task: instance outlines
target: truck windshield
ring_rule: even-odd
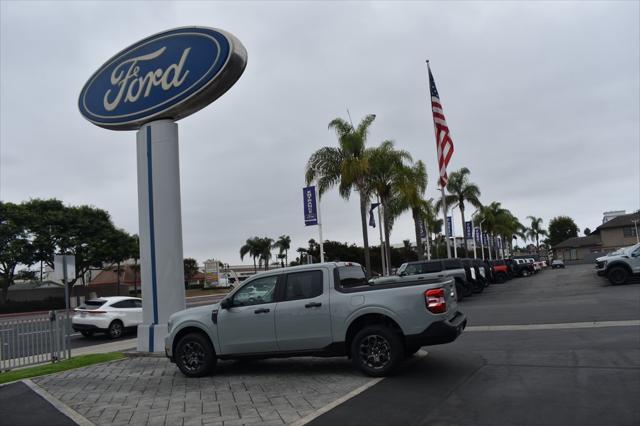
[[[364,286],[368,284],[365,274],[361,266],[357,265],[351,266],[337,267],[340,284],[341,288],[347,288],[359,286]]]

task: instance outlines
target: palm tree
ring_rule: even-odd
[[[269,262],[272,257],[271,250],[274,240],[267,237],[257,238],[257,244],[259,256],[259,266],[264,262],[264,266],[265,270],[268,270]]]
[[[420,221],[424,220],[424,212],[428,207],[423,197],[426,190],[428,179],[425,164],[420,160],[411,166],[406,166],[401,169],[401,172],[395,188],[399,208],[391,212],[393,214],[399,214],[408,209],[411,210],[415,230],[416,240],[416,245],[418,249],[418,260],[424,259],[424,252],[421,231]]]
[[[367,227],[367,206],[370,199],[366,184],[366,177],[369,172],[369,166],[365,151],[369,127],[375,119],[375,115],[369,114],[355,128],[351,123],[341,118],[337,118],[331,121],[328,127],[336,131],[338,138],[339,147],[323,147],[311,155],[306,167],[305,180],[308,185],[317,179],[319,197],[329,189],[337,185],[341,196],[348,200],[352,190],[358,191],[360,198],[360,208],[365,260],[365,266],[368,276],[371,272],[371,267]]]
[[[448,180],[446,188],[450,195],[445,195],[445,199],[447,208],[455,206],[459,208],[461,216],[463,229],[465,229],[465,202],[469,203],[475,207],[480,208],[482,204],[479,202],[480,191],[477,185],[469,182],[470,169],[464,167],[451,173]],[[442,200],[439,200],[437,205],[439,210],[442,208]]]
[[[430,243],[430,235],[432,234],[436,235],[442,232],[443,220],[437,217],[437,211],[433,203],[433,199],[428,199],[430,200],[426,200],[420,212],[422,218],[425,222],[425,226],[427,231],[427,239],[426,243],[427,247],[427,255],[429,259],[431,258]]]
[[[392,217],[390,214],[390,203],[395,190],[402,179],[401,177],[405,167],[404,160],[412,161],[411,157],[409,153],[403,150],[396,150],[392,141],[386,140],[380,146],[372,149],[367,149],[365,155],[369,163],[369,174],[366,181],[369,192],[377,194],[383,207],[383,216],[387,264],[390,265],[391,256],[390,247],[390,234],[392,225]]]
[[[283,251],[285,254],[284,258],[285,260],[285,265],[288,265],[288,251],[290,248],[291,239],[290,236],[286,235],[281,235],[278,239],[273,245],[272,247],[274,248],[278,248],[279,250],[279,255],[282,255]],[[283,258],[278,257],[281,259]]]
[[[513,238],[518,237],[523,237],[525,228],[513,214],[507,209],[501,209],[496,218],[495,228],[496,234],[502,238],[502,256],[504,259],[505,255],[504,251],[506,242],[511,246]]]
[[[499,228],[499,223],[504,210],[499,202],[493,202],[488,205],[480,207],[480,211],[476,218],[476,223],[479,224],[483,221],[483,232],[486,232],[490,237],[494,236]],[[491,260],[491,243],[489,238],[489,248],[488,246],[489,257]]]
[[[526,236],[532,239],[531,240],[536,242],[536,250],[539,254],[539,238],[542,234],[542,236],[547,236],[548,232],[542,228],[542,224],[543,220],[542,218],[537,218],[534,216],[530,216],[526,217],[532,222],[529,228],[526,228]]]
[[[242,261],[244,257],[247,253],[253,258],[254,266],[254,272],[257,273],[256,258],[260,256],[260,252],[259,239],[258,237],[254,237],[246,240],[246,243],[242,246],[240,250],[240,256]]]

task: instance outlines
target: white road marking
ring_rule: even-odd
[[[37,394],[50,403],[53,407],[73,421],[78,425],[83,426],[93,426],[94,424],[77,412],[60,401],[52,395],[29,379],[26,379],[22,382]]]
[[[594,328],[613,327],[640,326],[640,320],[623,320],[619,321],[604,321],[584,322],[562,323],[538,324],[508,325],[471,326],[465,327],[465,332],[476,332],[499,331],[515,331],[538,330],[572,329]]]
[[[335,408],[341,404],[354,397],[382,381],[386,377],[381,377],[379,378],[375,378],[339,398],[291,424],[289,426],[302,426],[310,422],[325,413]],[[414,360],[427,356],[429,353],[421,349],[418,351]]]

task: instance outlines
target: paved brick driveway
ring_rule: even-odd
[[[133,425],[199,425],[285,424],[294,422],[372,380],[356,372],[347,358],[300,358],[242,362],[219,362],[215,375],[199,379],[186,379],[168,359],[142,357],[82,368],[32,380],[64,403],[96,424]]]

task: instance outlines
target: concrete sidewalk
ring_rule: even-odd
[[[325,408],[349,395],[353,395],[380,381],[362,375],[354,369],[350,361],[345,358],[294,358],[244,362],[220,361],[213,376],[196,379],[185,378],[167,358],[135,357],[122,360],[68,371],[33,379],[35,384],[78,413],[95,424],[132,425],[216,425],[225,426],[262,424],[267,425],[304,424]]]

